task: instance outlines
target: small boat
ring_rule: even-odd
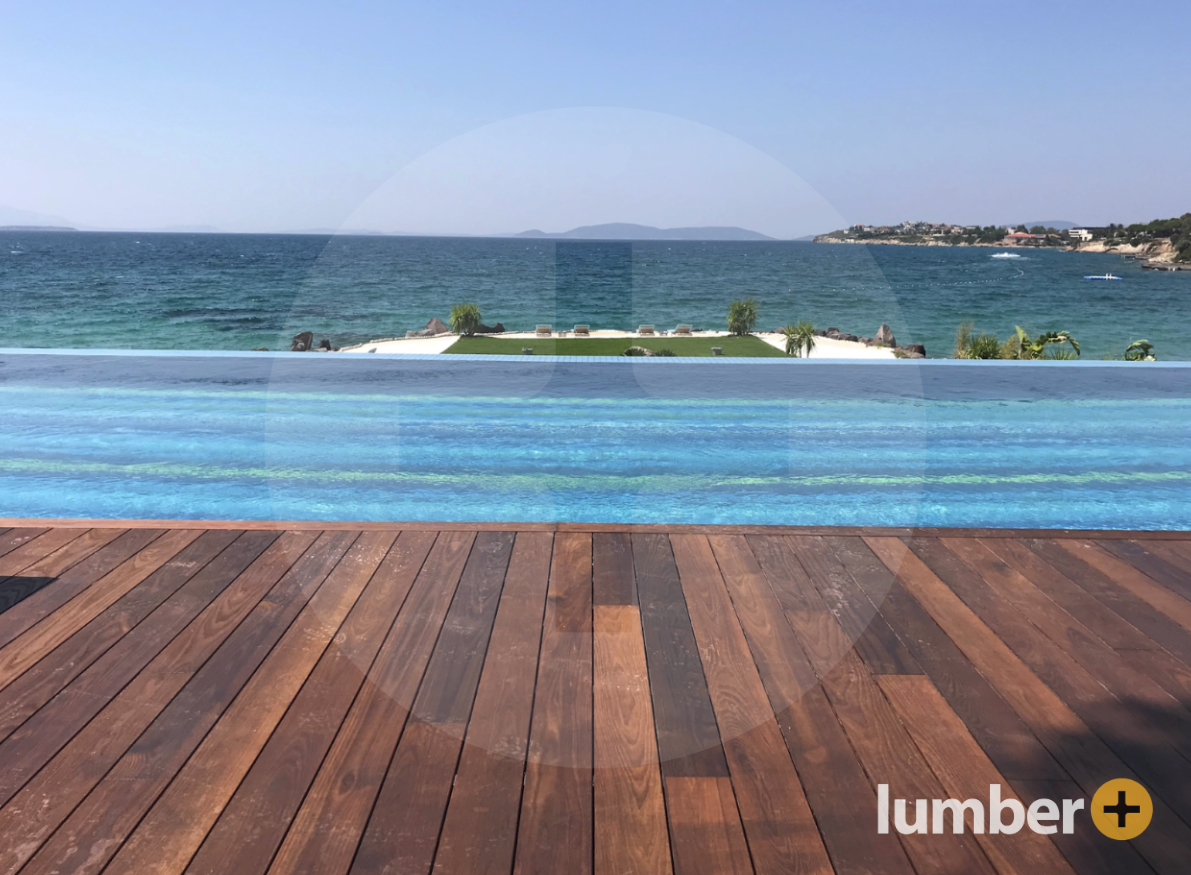
[[[1084,275],[1084,280],[1121,280],[1121,277],[1106,273],[1105,275]]]

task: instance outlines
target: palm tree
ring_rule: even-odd
[[[787,325],[780,330],[786,339],[785,348],[786,354],[798,357],[808,357],[815,345],[814,325],[807,321],[801,321],[797,323]]]
[[[727,321],[730,333],[737,336],[744,336],[750,333],[755,325],[757,317],[757,304],[754,298],[732,300],[728,312]]]
[[[1025,330],[1019,326],[1015,326],[1019,350],[1018,357],[1022,359],[1038,360],[1046,358],[1046,349],[1048,345],[1069,343],[1073,349],[1076,357],[1080,354],[1080,348],[1078,343],[1066,330],[1058,332],[1046,332],[1031,340]]]
[[[481,314],[477,304],[471,303],[455,304],[451,309],[450,318],[452,330],[463,336],[471,336],[481,324]]]

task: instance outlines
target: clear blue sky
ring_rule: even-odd
[[[1191,211],[1190,4],[967,2],[655,2],[543,3],[75,2],[0,0],[0,204],[103,228],[208,224],[232,231],[339,227],[409,162],[486,126],[530,113],[581,107],[619,107],[687,119],[758,149],[812,185],[845,221],[887,222],[913,218],[978,223],[1064,218],[1089,224],[1148,219]],[[457,230],[502,232],[511,214],[485,199],[460,206]],[[642,182],[631,164],[623,170],[624,221],[670,215],[641,205],[628,194]],[[572,212],[543,218],[607,220],[607,203],[588,211],[581,195],[570,192]],[[419,228],[416,203],[392,230],[448,230],[449,214]],[[766,207],[755,214],[758,230],[784,231]],[[746,206],[732,212],[733,223],[751,224]],[[536,190],[550,188],[548,167]],[[716,217],[695,209],[699,224]],[[656,185],[648,197],[667,198]]]

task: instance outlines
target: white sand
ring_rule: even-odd
[[[378,354],[442,354],[459,339],[454,333],[425,338],[401,338],[373,341],[360,345],[339,350],[346,353],[367,353],[374,350]],[[861,343],[817,337],[814,348],[808,357],[814,359],[850,359],[893,360],[897,357],[890,348],[868,347]],[[589,335],[594,338],[639,338],[637,332],[605,330],[592,330]],[[780,350],[785,350],[785,338],[781,333],[757,332],[756,337]],[[511,332],[495,336],[510,339],[530,341],[537,339],[536,332]],[[727,337],[728,331],[701,331],[691,336],[698,337]],[[561,334],[555,331],[555,337],[574,337],[572,332]],[[670,333],[667,337],[677,337]]]

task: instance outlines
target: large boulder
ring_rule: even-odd
[[[923,344],[909,344],[898,347],[910,358],[926,358],[925,348]]]
[[[506,330],[502,323],[497,322],[494,326],[488,326],[482,324],[475,329],[475,334],[495,334],[502,333]]]
[[[440,319],[436,317],[429,320],[422,332],[427,333],[420,333],[420,336],[432,336],[445,333],[450,333],[450,328]]]
[[[888,324],[882,323],[874,338],[874,342],[879,345],[883,345],[893,347],[897,346],[893,333]]]
[[[303,352],[310,351],[314,343],[314,337],[313,332],[306,331],[298,334],[292,338],[290,352]]]

